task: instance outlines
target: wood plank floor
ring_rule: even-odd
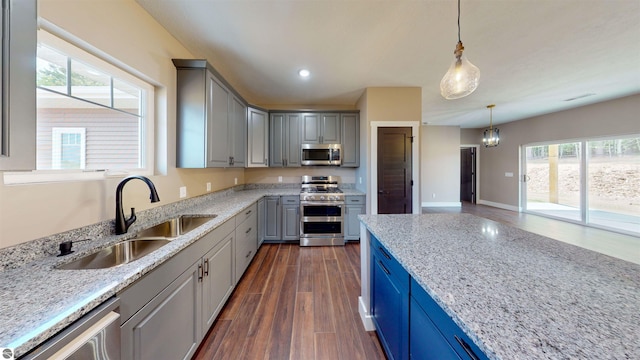
[[[349,243],[343,247],[300,247],[296,244],[264,244],[258,252],[193,359],[299,359],[309,360],[340,359],[365,359],[370,360],[386,358],[375,333],[365,331],[358,313],[358,297],[360,293],[360,248],[358,243]]]

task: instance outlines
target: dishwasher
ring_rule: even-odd
[[[120,337],[120,316],[118,312],[119,302],[118,298],[112,298],[90,312],[20,359],[39,360],[47,359],[90,360],[121,360]]]

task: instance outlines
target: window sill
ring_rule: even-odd
[[[43,171],[39,171],[35,170],[30,172],[5,172],[3,175],[4,181],[4,185],[17,185],[43,183],[65,182],[84,181],[90,181],[101,180],[109,178],[121,178],[130,175],[133,171],[123,170],[99,170],[77,171],[65,171],[61,170]],[[135,175],[151,175],[150,171],[143,169],[135,171]]]

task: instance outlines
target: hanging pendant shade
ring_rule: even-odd
[[[493,104],[487,106],[490,110],[490,125],[489,129],[485,129],[483,135],[483,144],[487,147],[493,147],[498,146],[500,140],[499,129],[492,126],[492,109],[496,106]]]
[[[464,97],[475,91],[479,83],[480,72],[477,67],[467,60],[463,53],[464,49],[463,43],[460,39],[460,0],[458,0],[458,42],[455,49],[453,62],[449,69],[440,82],[441,95],[446,99],[450,100]]]

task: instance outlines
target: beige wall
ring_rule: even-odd
[[[418,87],[372,87],[366,89],[362,96],[358,101],[357,107],[360,111],[361,129],[360,137],[361,143],[361,159],[360,168],[356,171],[356,175],[359,189],[367,193],[367,213],[371,213],[371,197],[375,196],[377,189],[373,189],[375,182],[372,178],[376,174],[371,174],[372,163],[377,160],[373,158],[373,153],[371,145],[372,131],[371,122],[387,122],[391,121],[414,122],[420,123],[422,110],[422,89]],[[413,178],[419,183],[419,169],[414,169],[417,175]],[[420,191],[418,186],[414,186],[414,191]],[[361,176],[364,184],[359,184]]]
[[[640,134],[640,95],[628,97],[527,119],[505,124],[499,125],[501,140],[499,146],[494,148],[488,148],[480,147],[480,181],[479,202],[486,202],[509,208],[517,208],[519,204],[519,146],[537,142],[563,140],[632,134]],[[515,177],[505,177],[505,172],[512,172]]]
[[[356,170],[352,168],[326,167],[318,166],[304,166],[306,167],[288,168],[251,168],[245,169],[245,183],[250,184],[266,184],[279,183],[279,177],[282,176],[282,183],[300,184],[302,175],[325,175],[340,176],[342,183],[355,183],[355,174]]]
[[[150,205],[146,186],[137,180],[126,185],[124,198],[125,208],[134,207],[139,210],[179,201],[179,186],[187,186],[188,197],[206,193],[206,182],[212,182],[213,191],[233,186],[235,177],[240,184],[244,183],[244,169],[212,169],[184,170],[175,168],[175,154],[176,74],[170,58],[188,58],[193,56],[184,47],[132,0],[91,1],[81,0],[39,0],[39,16],[54,24],[90,45],[107,53],[116,61],[129,65],[135,73],[156,85],[156,131],[160,139],[156,143],[157,170],[163,174],[151,177],[157,187],[161,202]],[[9,246],[113,218],[115,213],[115,190],[120,178],[110,178],[103,181],[94,181],[20,185],[0,185],[0,248]]]
[[[422,206],[456,206],[460,204],[460,144],[454,140],[460,137],[460,128],[456,126],[430,126],[422,125],[421,130],[421,180],[420,187],[422,196],[421,200]]]

